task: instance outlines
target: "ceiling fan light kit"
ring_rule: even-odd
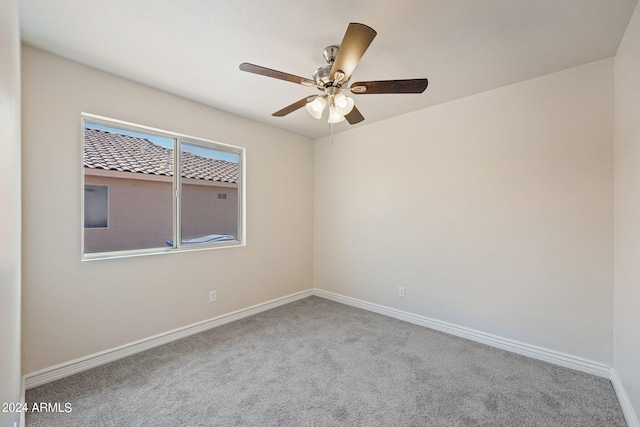
[[[328,104],[329,106],[329,114],[328,123],[338,123],[344,121],[346,115],[347,115],[352,111],[355,106],[354,99],[341,93],[334,87],[330,87],[326,89],[327,94],[320,96],[311,97],[307,98],[306,108],[310,115],[317,119],[321,119],[323,112]]]
[[[322,95],[317,95],[306,97],[274,113],[273,116],[282,117],[304,106],[312,117],[321,120],[324,110],[329,106],[328,123],[332,124],[341,122],[345,120],[351,124],[357,124],[365,119],[355,106],[355,100],[341,92],[364,94],[423,93],[428,84],[427,78],[419,79],[397,80],[358,82],[348,86],[351,75],[362,57],[377,34],[373,29],[363,24],[355,23],[350,23],[340,46],[333,45],[325,48],[322,53],[328,64],[317,69],[313,75],[313,80],[248,63],[240,63],[240,70],[316,88],[320,91]]]
[[[349,97],[342,94],[338,94],[334,99],[335,106],[339,109],[340,114],[346,115],[352,110],[355,105],[354,99]]]
[[[329,116],[327,122],[331,124],[339,123],[345,120],[345,117],[337,111],[336,107],[332,104],[329,109]]]
[[[311,116],[317,119],[320,119],[326,105],[326,100],[322,97],[315,97],[309,98],[306,107],[307,110]]]

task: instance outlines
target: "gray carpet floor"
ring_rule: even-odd
[[[27,413],[27,427],[64,426],[365,426],[627,426],[610,381],[518,355],[317,297],[311,297],[153,349],[26,391],[27,402],[50,402],[71,403],[71,413],[31,412]]]

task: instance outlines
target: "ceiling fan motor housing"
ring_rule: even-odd
[[[333,78],[331,72],[332,65],[328,64],[319,68],[314,72],[313,77],[317,84],[321,86],[330,86],[333,82]]]
[[[332,65],[330,64],[319,68],[314,72],[313,77],[317,85],[327,88],[333,86],[337,87],[341,87],[348,84],[349,79],[343,80],[344,75],[341,71],[337,71],[335,75],[331,75]]]
[[[321,86],[332,86],[334,83],[334,76],[331,75],[331,70],[334,62],[339,50],[339,46],[335,45],[331,45],[324,48],[323,53],[323,58],[327,61],[327,65],[323,66],[319,68],[314,72],[313,77],[317,84]],[[339,82],[339,85],[345,84],[347,82]]]

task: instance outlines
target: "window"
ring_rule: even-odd
[[[244,240],[243,168],[244,152],[242,148],[90,115],[83,114],[82,126],[83,178],[83,229],[82,252],[85,259],[112,257],[242,245]]]
[[[84,185],[84,228],[106,228],[108,225],[108,187],[96,185]]]

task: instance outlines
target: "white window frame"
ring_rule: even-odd
[[[80,143],[81,207],[80,223],[81,227],[81,261],[118,258],[195,251],[246,246],[246,152],[245,148],[151,127],[83,112],[81,114]],[[85,123],[102,125],[119,129],[174,139],[173,162],[176,171],[180,167],[181,143],[238,154],[238,206],[237,233],[236,240],[203,244],[183,244],[181,234],[180,191],[182,181],[181,173],[173,173],[173,247],[128,250],[92,253],[86,254],[84,248],[85,241],[84,214],[84,202],[85,174],[83,162],[84,152],[84,135]]]

